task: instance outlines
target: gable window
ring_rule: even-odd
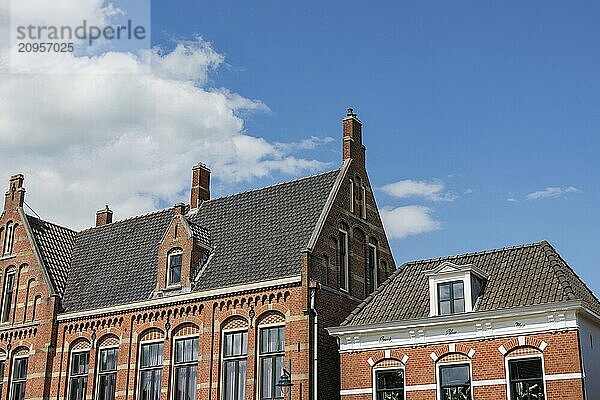
[[[101,348],[100,351],[98,367],[98,400],[114,400],[116,388],[116,379],[118,355],[118,348]]]
[[[355,210],[355,200],[354,187],[354,183],[352,179],[349,180],[350,188],[350,212],[352,212],[352,214]]]
[[[174,378],[174,389],[175,393],[174,400],[195,400],[196,396],[197,373],[198,359],[198,337],[175,340]]]
[[[348,236],[347,231],[339,230],[338,245],[339,262],[340,268],[339,275],[339,281],[340,289],[349,290],[349,282],[348,259]]]
[[[469,364],[451,364],[447,365],[439,365],[440,391],[440,400],[453,400],[457,399],[466,400],[471,400],[471,387],[470,368]]]
[[[236,332],[224,332],[223,351],[224,395],[224,400],[244,400],[246,397],[246,383],[247,361],[247,347],[248,335],[247,331],[240,331]]]
[[[367,212],[366,193],[366,189],[363,185],[361,188],[361,217],[364,219],[368,218],[367,217]]]
[[[400,400],[404,399],[404,370],[399,368],[397,369],[375,370],[375,378],[376,384],[375,388],[376,396],[375,400]]]
[[[3,255],[8,255],[12,253],[12,250],[14,238],[14,226],[12,222],[10,222],[7,224],[3,250]]]
[[[2,315],[1,322],[7,322],[9,319],[12,302],[14,288],[14,284],[15,272],[10,272],[6,275],[3,293],[2,310]]]
[[[377,266],[378,262],[377,251],[377,247],[372,244],[368,244],[368,255],[367,260],[368,258],[367,269],[367,278],[366,282],[367,288],[367,294],[372,293],[377,287]]]
[[[28,357],[22,357],[14,358],[13,363],[11,395],[10,398],[12,400],[25,400],[25,391],[28,362]]]
[[[438,309],[440,315],[445,315],[464,312],[465,310],[464,287],[463,281],[457,281],[453,282],[443,283],[438,284]]]
[[[279,327],[274,327],[264,328],[260,330],[260,344],[259,351],[260,379],[261,384],[260,389],[260,399],[265,400],[284,399],[281,387],[277,387],[276,384],[283,372],[284,357],[285,351],[285,335],[284,326]]]
[[[163,352],[163,342],[155,342],[153,343],[142,343],[140,351],[140,400],[160,400],[160,394],[162,382]]]
[[[542,362],[541,357],[528,358],[509,360],[508,362],[510,385],[511,400],[524,400],[545,399]]]
[[[168,285],[178,285],[181,281],[182,257],[182,252],[177,252],[179,253],[170,254],[168,264]]]
[[[84,351],[72,352],[71,357],[71,362],[69,382],[69,400],[84,400],[86,396],[89,356],[89,349]]]

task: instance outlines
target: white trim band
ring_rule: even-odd
[[[436,384],[424,384],[422,385],[417,385],[405,386],[405,390],[406,392],[413,391],[420,391],[433,390],[437,390],[437,388]]]
[[[340,393],[341,396],[347,395],[366,394],[371,394],[373,389],[371,388],[361,388],[357,389],[351,389],[341,390]]]
[[[575,379],[579,379],[583,378],[581,373],[570,373],[568,374],[553,374],[545,375],[545,380],[547,381],[566,380]]]
[[[486,380],[472,381],[472,386],[475,387],[489,386],[500,385],[506,385],[506,379],[495,379],[493,380]]]

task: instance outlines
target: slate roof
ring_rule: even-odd
[[[31,216],[27,216],[28,222],[30,226],[38,247],[42,261],[48,270],[48,274],[52,284],[59,295],[63,294],[71,259],[71,254],[75,240],[76,232],[72,230]]]
[[[381,287],[358,306],[341,325],[348,326],[366,325],[397,321],[427,318],[430,311],[427,273],[447,261],[459,265],[471,264],[483,271],[489,276],[481,296],[477,302],[474,311],[488,311],[546,304],[559,303],[578,299],[596,312],[600,312],[600,302],[546,240],[538,243],[434,259],[409,262],[402,265]]]
[[[213,289],[235,285],[252,283],[293,276],[301,273],[301,250],[307,247],[310,238],[340,170],[335,170],[330,172],[269,187],[203,202],[197,213],[189,216],[192,221],[208,229],[211,233],[211,243],[214,249],[212,256],[196,278],[195,290]]]
[[[288,277],[301,274],[301,252],[307,245],[340,170],[329,172],[235,195],[205,201],[198,210],[185,216],[193,235],[212,247],[212,254],[195,278],[194,291],[206,290]],[[155,289],[158,264],[157,248],[174,216],[172,208],[77,232],[29,217],[34,235],[52,279],[61,289],[63,312],[73,312],[124,304],[149,299]]]

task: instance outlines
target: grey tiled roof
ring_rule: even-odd
[[[100,227],[88,229],[78,233],[73,250],[72,262],[63,298],[62,304],[65,311],[74,311],[105,307],[147,299],[155,288],[158,259],[157,247],[168,227],[174,215],[172,209],[168,209],[120,221]]]
[[[435,259],[410,262],[402,265],[377,291],[358,306],[344,322],[343,325],[365,325],[423,318],[428,317],[430,310],[427,273],[446,261],[459,265],[472,264],[488,275],[488,279],[474,311],[487,311],[563,302],[571,300],[579,300],[596,312],[600,312],[600,302],[548,242],[543,241],[538,243]]]
[[[210,257],[195,277],[194,290],[205,290],[294,276],[301,272],[301,252],[307,245],[339,172],[335,170],[325,173],[260,189],[203,202],[199,210],[186,216],[193,235],[213,249]],[[157,248],[174,216],[173,209],[167,209],[75,233],[71,230],[30,217],[33,232],[52,279],[58,281],[61,289],[63,311],[68,312],[113,306],[148,299],[155,289],[158,264]]]
[[[75,240],[76,232],[72,230],[31,216],[27,216],[28,221],[35,239],[43,262],[47,269],[52,284],[59,295],[63,294],[71,259],[71,253]]]
[[[330,172],[269,187],[203,202],[197,213],[189,216],[191,220],[208,229],[211,234],[211,243],[214,249],[211,258],[197,276],[195,290],[203,290],[264,281],[298,275],[301,271],[301,250],[307,247],[311,235],[339,172],[335,170]]]

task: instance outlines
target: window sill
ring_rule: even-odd
[[[177,284],[175,285],[171,285],[164,288],[163,291],[168,292],[168,291],[172,291],[181,290],[182,288],[181,284]]]

